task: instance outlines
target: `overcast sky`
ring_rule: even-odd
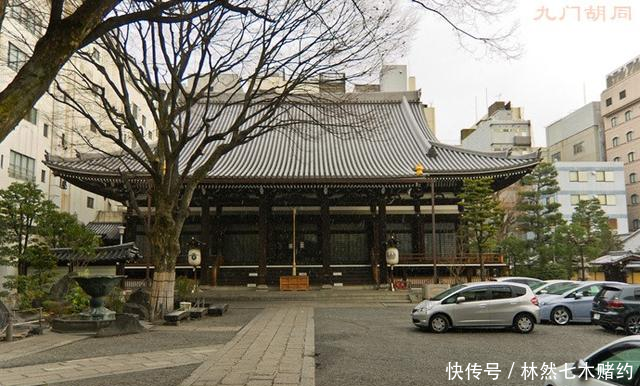
[[[534,146],[546,145],[544,127],[582,106],[584,101],[597,101],[605,87],[606,75],[640,54],[638,35],[640,31],[640,2],[617,0],[600,1],[584,0],[565,1],[561,0],[522,0],[511,17],[519,20],[518,40],[523,47],[520,59],[509,61],[500,57],[484,57],[481,51],[472,54],[459,46],[458,39],[444,22],[432,15],[426,15],[421,19],[418,30],[407,57],[399,61],[409,65],[409,75],[416,75],[418,88],[422,89],[422,101],[436,108],[437,137],[445,143],[459,144],[459,129],[470,126],[486,112],[485,94],[490,105],[495,100],[512,101],[513,106],[524,107],[524,117],[532,121]],[[560,16],[565,6],[580,6],[581,19],[577,21],[577,9],[567,9],[564,20],[535,19],[541,6],[546,6],[550,16]],[[589,7],[605,6],[606,21],[587,20],[586,13]],[[610,20],[615,7],[631,7],[631,20]],[[505,20],[505,26],[511,23]]]

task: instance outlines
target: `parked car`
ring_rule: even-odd
[[[616,283],[617,282],[594,281],[578,282],[575,286],[569,286],[569,288],[561,293],[556,292],[540,295],[540,317],[542,321],[550,321],[557,325],[565,325],[572,321],[579,322],[591,322],[591,310],[594,297],[601,290],[603,286]]]
[[[544,381],[543,386],[583,386],[640,385],[640,377],[638,373],[640,365],[640,336],[631,336],[619,339],[599,349],[588,356],[573,363],[568,363],[555,369],[554,379]]]
[[[604,286],[601,291],[594,297],[591,316],[592,323],[599,325],[608,330],[613,331],[621,327],[629,334],[640,334],[640,285],[628,285],[620,283]]]
[[[507,282],[481,282],[458,285],[441,293],[430,300],[426,300],[418,304],[413,310],[411,314],[412,321],[417,327],[437,333],[443,333],[452,327],[512,327],[522,333],[529,333],[533,331],[535,325],[539,320],[539,313],[538,300],[529,287],[523,284]]]
[[[543,284],[544,281],[534,278],[528,277],[506,276],[504,277],[498,277],[490,279],[493,281],[518,283],[527,285],[532,288]]]
[[[577,286],[580,282],[569,280],[546,280],[543,284],[532,289],[536,295],[541,295],[551,293],[555,293],[559,292],[561,293],[565,291],[569,288],[573,286]]]

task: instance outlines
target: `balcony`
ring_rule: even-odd
[[[35,170],[30,168],[19,167],[15,165],[9,165],[8,172],[9,177],[22,180],[29,182],[35,183]]]

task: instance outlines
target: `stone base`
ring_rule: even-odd
[[[107,327],[114,321],[112,320],[101,320],[83,319],[77,315],[75,315],[68,318],[56,318],[52,320],[51,327],[52,331],[59,333],[96,333],[99,329]]]

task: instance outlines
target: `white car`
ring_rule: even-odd
[[[613,342],[599,349],[585,358],[572,363],[566,364],[555,369],[554,379],[544,381],[543,386],[609,386],[613,385],[636,386],[640,384],[640,376],[638,372],[640,365],[640,336],[629,336]]]

